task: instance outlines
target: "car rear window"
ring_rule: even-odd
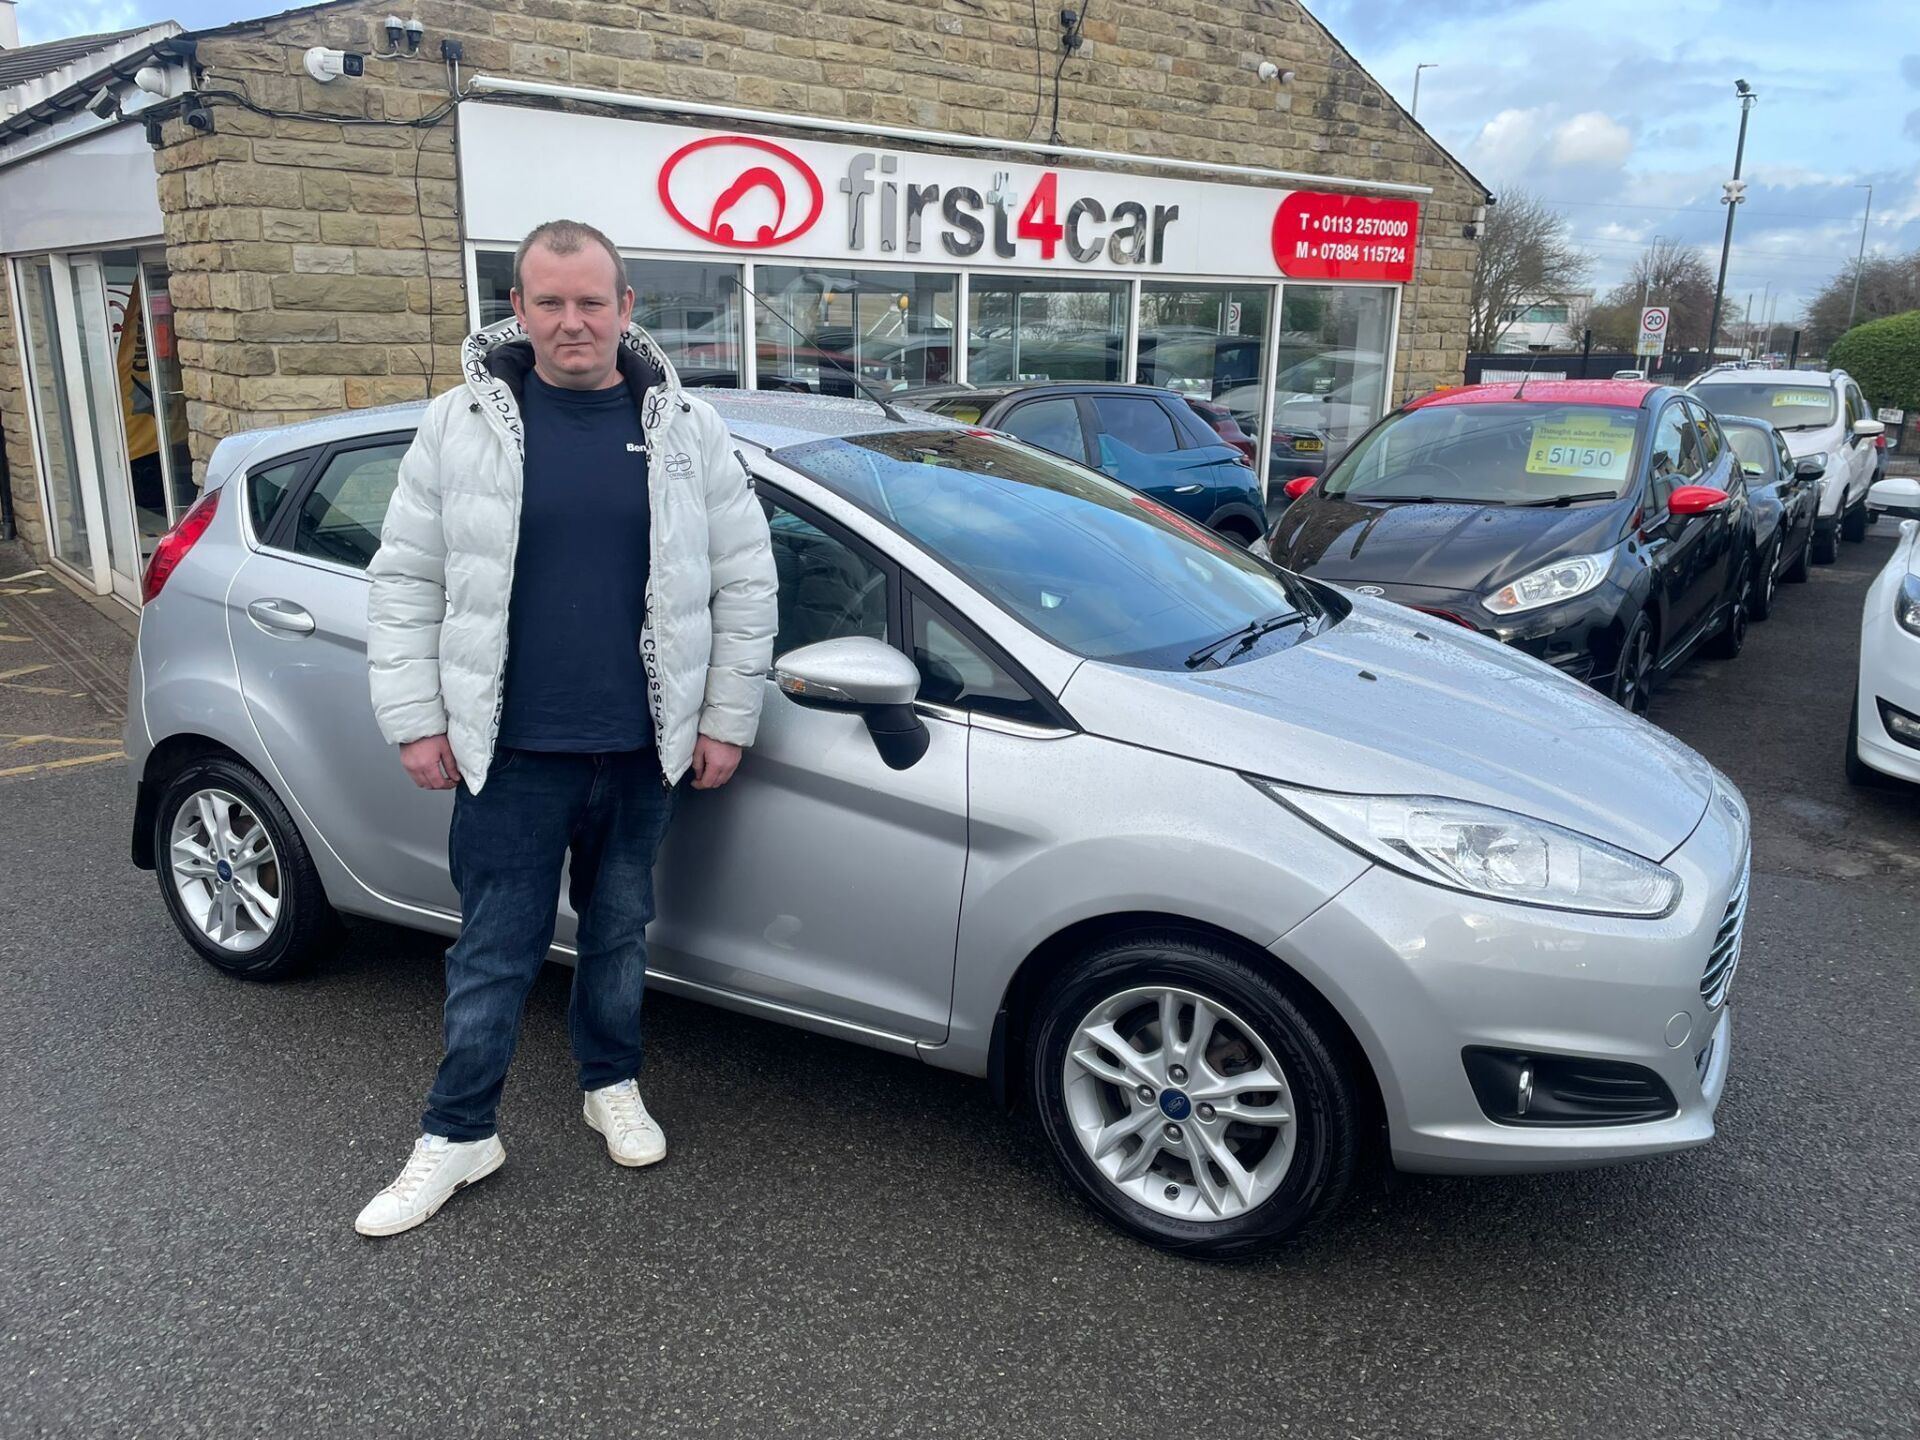
[[[1801,383],[1725,381],[1699,384],[1692,393],[1718,416],[1739,415],[1764,420],[1782,431],[1821,428],[1834,422],[1837,412],[1834,392],[1829,388]]]

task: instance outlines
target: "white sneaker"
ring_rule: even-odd
[[[585,1094],[584,1113],[587,1124],[606,1138],[608,1152],[614,1161],[624,1166],[637,1167],[656,1163],[666,1156],[666,1142],[663,1132],[646,1110],[635,1081],[630,1079]]]
[[[415,1143],[413,1151],[400,1175],[367,1204],[355,1219],[355,1230],[366,1236],[388,1236],[408,1230],[431,1218],[457,1190],[485,1178],[500,1167],[506,1155],[497,1135],[475,1142],[453,1142],[441,1136],[423,1134]]]

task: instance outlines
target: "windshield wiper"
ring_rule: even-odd
[[[1512,502],[1521,508],[1542,507],[1565,507],[1571,504],[1603,500],[1611,500],[1617,498],[1617,491],[1585,493],[1552,497],[1546,499]]]
[[[1215,652],[1230,644],[1235,646],[1224,659],[1216,662],[1216,667],[1242,653],[1267,634],[1285,627],[1306,622],[1309,617],[1305,611],[1292,611],[1257,619],[1244,626],[1202,646],[1187,657],[1184,663],[1187,669],[1197,668],[1214,658]]]
[[[1508,502],[1489,498],[1423,495],[1413,496],[1383,495],[1362,495],[1354,497],[1336,497],[1354,499],[1360,503],[1381,504],[1432,504],[1502,506]]]
[[[1832,421],[1821,421],[1819,422],[1804,422],[1774,427],[1782,431],[1796,431],[1825,428]]]

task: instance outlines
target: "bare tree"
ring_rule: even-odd
[[[1819,292],[1808,306],[1803,352],[1820,355],[1848,328],[1849,313],[1853,312],[1853,323],[1859,324],[1920,308],[1920,249],[1906,255],[1868,256],[1862,265],[1850,260]],[[1860,276],[1857,308],[1854,303],[1854,276],[1857,268]]]
[[[1524,190],[1510,190],[1488,209],[1477,254],[1471,294],[1469,350],[1493,351],[1519,311],[1538,302],[1567,302],[1580,291],[1592,259],[1570,243],[1567,221],[1542,201]]]
[[[1597,349],[1628,350],[1636,343],[1642,305],[1666,306],[1670,311],[1667,335],[1676,337],[1699,334],[1710,318],[1715,277],[1712,267],[1698,249],[1660,236],[1638,257],[1629,273],[1587,315]],[[1733,316],[1722,313],[1722,335],[1726,334]]]

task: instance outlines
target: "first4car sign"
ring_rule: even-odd
[[[1154,178],[879,147],[693,130],[687,127],[477,104],[461,107],[462,154],[488,157],[462,176],[470,235],[512,240],[529,228],[531,216],[566,214],[597,224],[623,245],[647,249],[716,252],[742,259],[806,259],[1090,271],[1393,282],[1410,280],[1420,213],[1416,202]],[[580,166],[631,178],[627,183],[581,189]],[[573,166],[546,163],[554,154],[576,157]]]

